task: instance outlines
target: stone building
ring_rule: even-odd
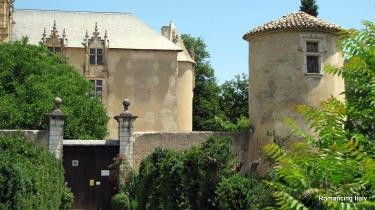
[[[29,38],[31,44],[41,43],[47,46],[52,52],[68,58],[68,62],[76,68],[83,75],[92,82],[94,89],[91,94],[99,96],[106,107],[108,115],[111,119],[109,123],[110,138],[117,138],[117,122],[112,118],[121,111],[121,101],[127,96],[135,105],[132,113],[139,116],[135,125],[136,131],[175,132],[192,131],[192,103],[194,80],[194,62],[184,46],[182,41],[173,23],[163,27],[161,33],[156,32],[132,14],[124,13],[78,12],[31,10],[23,10],[13,9],[13,0],[0,0],[0,42],[18,40],[25,36]]]
[[[249,154],[251,160],[256,159],[258,149],[264,144],[269,142],[272,137],[266,135],[267,131],[274,131],[280,135],[287,135],[289,130],[284,124],[283,120],[288,117],[293,119],[297,119],[297,124],[308,129],[301,118],[296,112],[295,108],[297,104],[318,105],[323,100],[327,99],[332,96],[343,99],[344,83],[342,79],[324,72],[324,66],[327,65],[338,67],[342,66],[343,60],[342,56],[336,47],[337,34],[341,29],[338,25],[332,24],[303,12],[295,12],[255,28],[244,35],[242,38],[249,42],[249,90],[250,98],[249,102],[250,118],[253,122],[255,126],[254,133],[251,138],[251,150]]]

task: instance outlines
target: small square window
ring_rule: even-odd
[[[102,55],[103,53],[103,49],[97,49],[97,53],[98,55]]]
[[[55,53],[60,53],[61,52],[61,48],[59,47],[55,47],[54,49]]]
[[[318,47],[319,49],[319,43],[317,42],[308,41],[307,43],[306,41],[306,52],[318,53],[319,52]]]
[[[306,56],[307,68],[307,73],[318,73],[316,74],[320,73],[320,67],[319,56],[315,56],[310,55]]]
[[[91,54],[95,54],[95,50],[97,49],[94,48],[90,48],[89,53]]]

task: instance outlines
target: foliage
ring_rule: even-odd
[[[249,114],[248,109],[249,108],[248,103],[249,98],[248,95],[248,77],[244,74],[236,75],[234,79],[229,80],[225,82],[221,85],[220,103],[220,107],[228,118],[231,123],[236,123],[239,118],[243,117],[247,118]]]
[[[317,17],[318,15],[318,7],[319,9],[318,5],[317,5],[315,0],[301,0],[300,12],[301,11],[305,12],[313,16]]]
[[[236,75],[234,79],[227,81],[222,85],[218,85],[214,74],[214,70],[209,61],[209,54],[206,48],[206,45],[201,38],[196,38],[183,33],[182,38],[187,49],[194,57],[196,63],[195,70],[195,83],[193,103],[193,130],[200,130],[223,131],[248,131],[250,128],[250,121],[248,118],[248,80],[245,74]]]
[[[160,208],[165,209],[178,209],[178,206],[182,199],[181,181],[181,170],[182,164],[181,155],[175,152],[158,148],[142,162],[139,171],[138,184],[139,190],[137,196],[137,200],[139,205],[139,209],[156,209]]]
[[[118,193],[113,196],[111,200],[111,206],[113,210],[130,210],[130,203],[128,197],[123,193]]]
[[[43,46],[36,46],[27,44],[27,39],[24,40],[0,44],[0,128],[11,129],[46,129],[47,125],[46,114],[53,110],[53,99],[58,96],[63,99],[62,111],[68,116],[65,124],[64,133],[66,138],[95,139],[106,137],[107,131],[106,125],[108,121],[105,110],[101,102],[95,98],[91,98],[87,95],[92,89],[91,84],[83,77],[79,74],[78,70],[67,64],[65,60],[58,56],[52,54]]]
[[[297,128],[295,124],[289,122],[295,134],[306,140],[301,142],[296,142],[286,148],[282,148],[276,144],[267,145],[264,149],[264,153],[273,161],[273,168],[270,172],[271,179],[265,182],[277,191],[274,194],[278,208],[285,209],[375,209],[375,172],[374,143],[374,110],[375,98],[373,94],[375,90],[374,85],[374,69],[375,47],[367,44],[374,36],[372,24],[367,24],[366,29],[361,32],[352,33],[344,40],[343,49],[350,54],[346,56],[347,60],[343,68],[335,69],[329,66],[326,71],[342,76],[347,83],[346,96],[346,104],[333,97],[322,103],[320,107],[298,106],[297,111],[302,114],[307,121],[318,135],[317,137],[312,136]],[[355,201],[354,196],[367,196],[367,201],[363,202]],[[335,196],[345,198],[337,201],[330,199],[320,199]]]
[[[138,209],[217,209],[216,196],[215,192],[216,188],[223,177],[228,177],[234,173],[233,168],[236,163],[235,158],[231,150],[231,139],[222,137],[210,137],[207,141],[184,152],[176,152],[159,148],[157,149],[145,159],[141,163],[138,176],[129,181],[130,185],[137,185],[136,190],[126,187],[125,192],[136,200],[138,204]]]
[[[354,133],[361,133],[367,136],[370,140],[369,145],[367,146],[374,148],[373,144],[375,137],[375,25],[371,22],[364,22],[365,27],[362,31],[349,30],[342,34],[342,43],[341,47],[345,54],[346,61],[344,66],[340,68],[327,67],[325,71],[330,72],[337,75],[342,76],[346,83],[345,98],[346,96],[346,114],[348,117],[346,124],[346,128],[350,130]]]
[[[62,195],[61,199],[60,210],[70,210],[71,207],[74,201],[74,196],[71,190],[68,186],[64,185],[62,189]]]
[[[249,119],[249,118],[242,116],[239,118],[238,118],[236,123],[233,123],[228,120],[225,120],[221,117],[216,117],[214,118],[215,122],[218,126],[218,130],[220,131],[233,132],[248,132],[251,127],[251,123]]]
[[[215,124],[214,117],[220,115],[221,112],[219,108],[219,98],[220,88],[217,84],[217,82],[214,74],[214,70],[208,60],[209,58],[209,54],[206,48],[206,44],[204,42],[201,38],[195,38],[188,34],[184,34],[181,36],[188,51],[194,54],[194,59],[196,63],[195,70],[195,83],[193,103],[193,130],[218,130],[219,127]]]
[[[0,136],[0,207],[4,209],[59,209],[61,201],[65,199],[64,195],[65,189],[63,171],[61,162],[53,157],[49,152],[32,142],[28,140],[20,134],[7,135]]]
[[[272,191],[264,184],[260,180],[253,178],[247,178],[238,174],[236,174],[228,178],[223,179],[219,184],[215,192],[218,196],[216,197],[219,209],[230,209],[234,210],[251,209],[263,209],[270,202]]]
[[[233,169],[237,162],[232,152],[231,143],[232,139],[225,137],[214,137],[216,136],[210,138],[198,147],[193,147],[185,153],[184,166],[182,171],[183,177],[182,183],[189,205],[190,209],[216,209],[215,189],[222,178],[229,176],[234,173]]]
[[[125,184],[129,182],[130,179],[135,176],[134,171],[124,156],[120,154],[118,154],[114,159],[113,157],[113,161],[109,166],[110,172],[110,176],[109,178],[111,183],[115,186],[119,187],[119,191],[120,190],[125,187]]]

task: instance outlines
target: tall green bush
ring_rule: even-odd
[[[224,137],[210,137],[207,141],[184,152],[176,152],[158,148],[141,163],[139,171],[139,175],[126,185],[125,192],[132,197],[137,201],[139,209],[217,209],[216,197],[215,190],[222,178],[229,176],[234,173],[233,168],[236,163],[236,160],[232,152],[231,139]],[[127,187],[137,185],[138,190],[134,191],[134,187]]]
[[[117,193],[119,194],[114,195],[111,200],[111,206],[113,210],[130,210],[130,204],[128,196],[123,193]]]
[[[46,129],[47,125],[46,114],[53,110],[53,99],[58,96],[62,98],[63,102],[62,110],[67,116],[64,132],[65,138],[96,139],[100,139],[105,137],[107,133],[107,129],[106,125],[108,121],[104,107],[98,99],[88,96],[92,89],[91,84],[75,69],[59,56],[52,54],[43,46],[36,46],[27,44],[27,39],[10,43],[4,43],[0,44],[0,128],[7,129]]]
[[[63,170],[61,162],[53,157],[49,152],[32,142],[26,139],[20,134],[15,135],[10,135],[0,136],[0,207],[4,209],[59,209],[62,198],[64,186],[64,181]]]
[[[260,180],[253,178],[249,178],[242,176],[244,175],[236,174],[228,178],[223,179],[219,184],[215,192],[217,195],[216,199],[218,204],[219,209],[229,209],[233,210],[252,209],[262,209],[266,207],[271,201],[272,190],[268,187]]]

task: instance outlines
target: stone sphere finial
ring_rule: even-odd
[[[129,99],[125,98],[123,101],[124,111],[125,113],[129,111],[128,110],[130,105],[131,104]]]
[[[54,100],[55,108],[55,110],[60,110],[61,105],[62,103],[62,99],[60,97],[56,97]]]

